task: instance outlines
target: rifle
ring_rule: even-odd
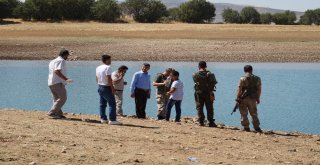
[[[240,97],[236,99],[236,105],[235,105],[231,114],[232,116],[233,114],[233,112],[234,114],[239,107],[242,99],[243,100],[246,96],[247,98],[247,90],[244,90],[244,91]]]

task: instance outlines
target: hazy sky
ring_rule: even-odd
[[[208,0],[215,3],[230,3],[244,5],[250,5],[258,7],[268,7],[278,9],[292,10],[299,11],[304,11],[308,9],[313,9],[320,8],[320,0]]]

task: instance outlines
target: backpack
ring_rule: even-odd
[[[248,84],[249,85],[245,88],[247,91],[247,95],[251,98],[257,98],[258,96],[258,84],[260,79],[259,77],[252,74],[250,75],[248,75],[244,76],[245,80]]]
[[[196,92],[201,93],[206,93],[214,91],[216,91],[216,87],[217,81],[214,74],[209,71],[200,71],[196,73],[195,73],[193,77],[195,83],[194,87]]]

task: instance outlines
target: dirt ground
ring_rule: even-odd
[[[137,61],[196,61],[203,60],[217,62],[320,62],[320,28],[317,26],[286,26],[264,25],[233,25],[181,24],[177,23],[173,24],[107,24],[91,22],[79,23],[70,22],[56,23],[21,22],[15,19],[12,24],[0,25],[0,59],[27,60],[36,60],[51,59],[56,55],[60,48],[66,48],[73,51],[72,60],[95,60],[99,59],[102,53],[108,53],[112,55],[114,60]]]
[[[122,126],[112,126],[98,123],[99,116],[89,115],[67,114],[67,120],[59,120],[49,119],[44,112],[14,110],[4,109],[0,109],[0,164],[147,164],[227,164],[320,164],[320,135],[307,135],[296,133],[274,132],[259,133],[239,131],[237,128],[220,125],[220,128],[199,127],[190,119],[183,119],[182,124],[176,124],[172,122],[155,121],[151,119],[143,120],[132,118],[123,118],[119,119],[125,124]],[[190,161],[187,157],[193,157],[197,162]]]

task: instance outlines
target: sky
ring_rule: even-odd
[[[258,7],[267,7],[276,9],[280,9],[296,11],[301,11],[303,12],[308,9],[313,9],[320,8],[320,0],[208,0],[214,3],[229,3],[243,5],[250,5]]]

